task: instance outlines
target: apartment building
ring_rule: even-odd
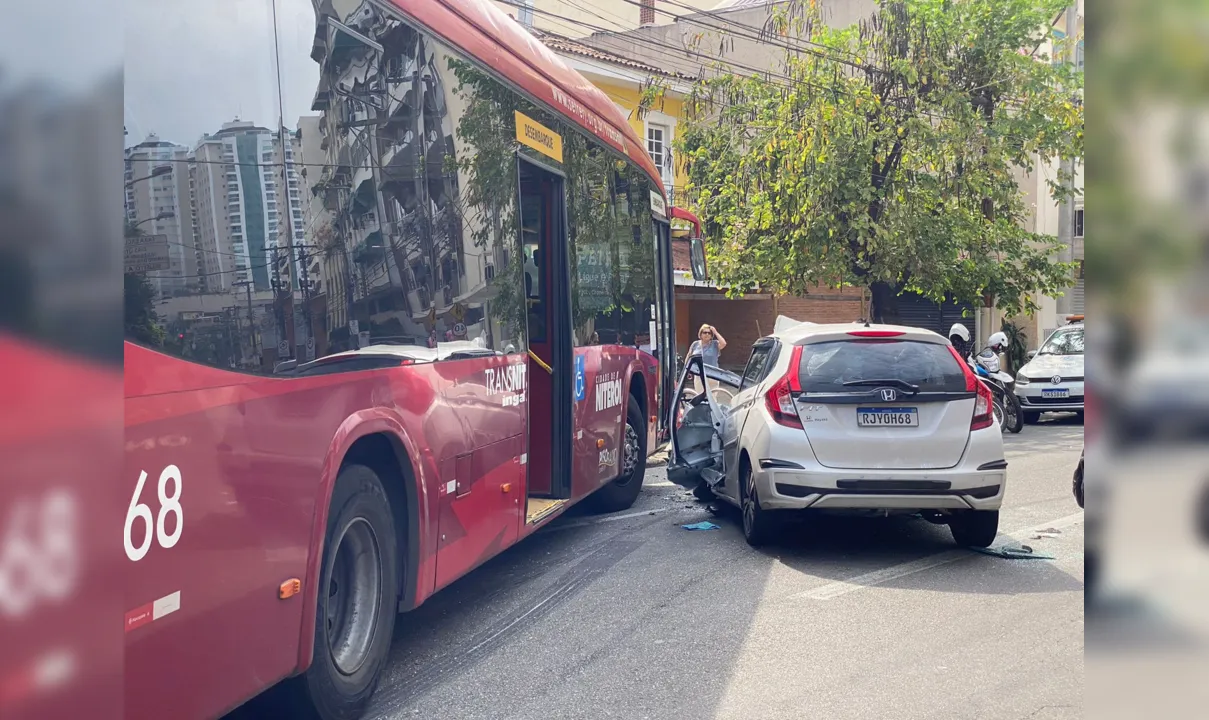
[[[278,134],[254,123],[238,119],[224,124],[218,132],[203,137],[194,149],[196,206],[199,222],[199,246],[211,292],[227,292],[250,281],[256,291],[271,289],[271,276],[281,217],[287,207],[283,201],[279,206],[279,186],[274,164]]]
[[[357,344],[351,333],[370,333],[376,338],[401,338],[423,342],[437,317],[450,313],[455,305],[465,306],[493,278],[495,249],[469,251],[462,241],[466,221],[455,208],[459,175],[446,172],[447,163],[457,153],[452,110],[457,82],[449,66],[450,55],[376,9],[374,3],[338,0],[329,12],[317,14],[315,60],[322,66],[312,109],[321,113],[314,135],[303,130],[305,152],[314,153],[308,137],[316,137],[323,156],[321,171],[306,178],[313,192],[330,218],[330,238],[322,243],[321,280],[326,292],[326,315],[333,342]],[[474,309],[457,311],[463,319],[476,317]]]
[[[148,235],[164,235],[168,244],[169,268],[147,273],[147,278],[163,298],[172,297],[199,291],[203,279],[197,249],[193,207],[194,201],[192,164],[189,149],[161,139],[151,134],[144,141],[125,150],[125,190],[124,201],[125,219],[128,226]]]

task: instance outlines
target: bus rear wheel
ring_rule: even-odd
[[[598,512],[614,512],[627,509],[633,505],[641,491],[646,469],[647,445],[646,423],[634,397],[630,395],[622,439],[617,458],[620,475],[613,481],[596,491],[590,498],[591,507]]]
[[[390,501],[376,472],[363,465],[349,465],[342,469],[336,481],[329,512],[319,586],[313,659],[308,671],[291,681],[296,702],[311,715],[325,720],[348,720],[362,716],[383,672],[391,642],[398,601],[398,551]]]

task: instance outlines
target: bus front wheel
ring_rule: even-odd
[[[383,672],[391,642],[397,607],[399,586],[396,535],[389,500],[378,474],[368,467],[354,464],[343,468],[336,480],[329,512],[320,577],[313,658],[310,668],[293,681],[296,698],[322,720],[345,720],[362,716]]]
[[[647,448],[646,423],[634,397],[630,395],[620,448],[617,453],[617,461],[620,473],[616,479],[596,491],[589,500],[596,512],[614,512],[627,509],[633,505],[641,490],[646,470]]]

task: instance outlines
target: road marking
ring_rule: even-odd
[[[549,526],[543,529],[539,532],[547,532],[559,530],[600,524],[638,517],[659,514],[678,508],[656,508],[658,509],[645,510],[599,518],[588,519]]]
[[[823,586],[789,596],[793,599],[829,600],[856,591],[881,584],[885,582],[974,556],[974,554],[964,548],[940,553],[917,560],[862,574],[848,580],[829,583]],[[1043,529],[1060,529],[1083,522],[1084,512],[1080,512],[1052,521],[1006,533],[1001,533],[1000,537],[1009,537],[1015,539],[1021,536],[1034,534]]]
[[[644,483],[644,487],[677,487],[676,484],[669,481],[648,481]]]

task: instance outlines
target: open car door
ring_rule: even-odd
[[[704,365],[701,355],[693,355],[686,362],[670,409],[671,445],[667,473],[669,481],[691,490],[704,480],[714,487],[725,478],[721,434],[731,402],[741,383],[740,377],[723,369]]]

